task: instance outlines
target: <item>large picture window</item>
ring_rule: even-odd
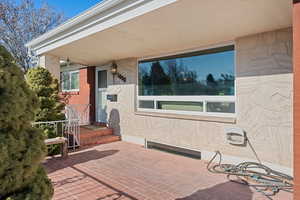
[[[235,113],[235,54],[234,45],[219,47],[190,53],[171,56],[153,59],[143,60],[138,63],[138,109],[148,111],[165,112],[191,114],[206,114],[211,115],[226,114],[231,115]]]
[[[75,71],[66,71],[61,73],[61,85],[62,91],[79,91],[79,71],[77,70]]]

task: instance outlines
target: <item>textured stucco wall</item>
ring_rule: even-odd
[[[47,69],[54,75],[54,77],[60,80],[60,59],[57,57],[50,55],[44,55],[39,57],[38,65]]]
[[[108,93],[114,94],[118,94],[118,102],[108,102],[108,113],[111,126],[115,128],[115,132],[125,136],[135,136],[174,145],[195,149],[202,151],[212,151],[219,150],[225,154],[240,157],[256,159],[249,145],[245,147],[239,147],[228,145],[225,139],[224,129],[227,127],[241,127],[246,131],[252,145],[261,160],[283,166],[292,167],[292,57],[291,53],[292,49],[292,36],[291,29],[287,29],[274,32],[265,33],[236,39],[236,65],[237,119],[235,124],[192,120],[177,119],[136,115],[135,110],[137,59],[129,59],[118,61],[119,71],[127,77],[128,81],[125,84],[119,81],[114,84],[110,84],[108,88]]]
[[[288,166],[292,166],[292,160],[293,128],[292,121],[293,96],[292,51],[292,30],[290,29],[275,31],[237,39],[236,45],[237,49],[237,67],[236,71],[237,101],[237,125],[246,131],[253,146],[259,155],[263,156],[264,160]]]

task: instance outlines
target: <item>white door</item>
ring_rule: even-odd
[[[107,70],[96,69],[96,118],[97,122],[107,123],[107,82]]]

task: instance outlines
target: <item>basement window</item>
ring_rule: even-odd
[[[229,45],[215,48],[207,49],[195,52],[187,53],[165,57],[142,60],[138,62],[138,94],[137,98],[138,102],[138,111],[144,111],[179,114],[183,114],[234,117],[235,113],[235,52],[234,45]]]
[[[63,92],[74,91],[79,91],[79,71],[77,70],[75,71],[67,71],[61,72],[61,87]]]

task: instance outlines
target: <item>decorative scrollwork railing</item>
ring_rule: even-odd
[[[66,119],[71,120],[75,119],[79,120],[79,124],[82,125],[89,125],[90,123],[90,104],[70,104],[65,106],[65,111]]]
[[[68,148],[73,148],[75,151],[75,148],[80,146],[80,129],[79,120],[77,119],[73,119],[71,120],[49,121],[40,122],[36,122],[32,123],[32,126],[39,128],[43,129],[41,130],[45,130],[47,129],[53,132],[51,133],[57,137],[63,137],[67,138],[68,144]]]

